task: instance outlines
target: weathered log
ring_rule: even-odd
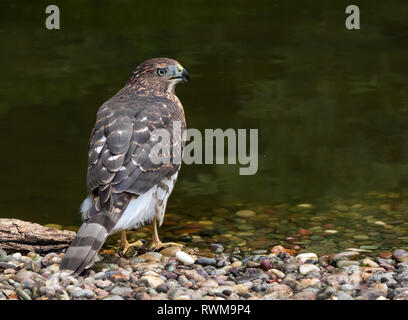
[[[38,224],[15,219],[0,219],[0,248],[10,251],[21,251],[26,252],[31,251],[39,253],[46,253],[52,251],[58,251],[68,247],[71,242],[74,238],[76,234],[75,232],[66,230],[60,230],[52,228],[48,228]]]

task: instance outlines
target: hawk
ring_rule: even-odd
[[[174,153],[170,157],[170,161],[157,161],[152,158],[152,150],[160,143],[163,150],[176,150],[181,154],[185,143],[185,139],[177,139],[174,129],[178,126],[182,137],[186,129],[183,106],[175,93],[176,84],[190,80],[188,73],[176,60],[165,58],[156,58],[144,62],[137,67],[124,87],[114,96],[103,104],[98,110],[95,124],[90,137],[88,157],[87,184],[88,197],[82,202],[81,209],[83,223],[61,262],[60,271],[70,274],[79,274],[84,270],[92,266],[97,253],[109,235],[121,231],[121,246],[124,251],[140,243],[128,244],[125,230],[134,229],[151,222],[153,223],[153,247],[159,248],[165,245],[160,241],[157,230],[157,225],[162,226],[167,201],[176,181],[181,162],[174,161]],[[161,139],[154,133],[160,130],[167,130],[170,140]],[[161,156],[167,151],[161,151]]]

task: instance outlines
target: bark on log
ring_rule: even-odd
[[[11,251],[22,251],[24,252],[31,251],[39,253],[46,253],[52,251],[58,251],[68,247],[71,242],[74,238],[76,234],[75,232],[66,230],[60,230],[52,228],[48,228],[38,224],[15,219],[0,219],[0,248]]]

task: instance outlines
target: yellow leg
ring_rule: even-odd
[[[157,220],[158,219],[154,218],[153,223],[153,236],[152,234],[153,239],[152,244],[150,248],[150,250],[154,251],[155,250],[159,250],[163,248],[176,246],[180,247],[184,247],[183,246],[182,244],[172,242],[164,243],[161,242],[158,235]]]
[[[143,243],[139,240],[131,244],[127,241],[126,232],[124,229],[122,232],[121,230],[121,244],[122,254],[125,255],[128,250],[132,247],[142,247],[143,245]]]

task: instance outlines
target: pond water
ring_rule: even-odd
[[[351,247],[378,251],[408,246],[408,49],[407,4],[401,0],[384,3],[361,2],[361,30],[346,30],[344,23],[346,2],[286,1],[222,1],[178,1],[176,7],[162,0],[154,3],[137,1],[85,2],[72,0],[68,2],[53,1],[61,10],[61,30],[50,31],[44,27],[46,2],[20,1],[0,4],[1,73],[0,82],[0,117],[1,151],[0,217],[12,217],[36,222],[76,226],[80,224],[79,206],[85,195],[87,145],[97,109],[123,86],[131,72],[139,63],[151,57],[166,56],[177,59],[190,73],[191,81],[176,90],[184,105],[188,127],[200,129],[259,128],[259,171],[253,176],[239,176],[239,165],[184,165],[168,206],[168,215],[161,230],[165,238],[171,240],[187,232],[198,246],[217,240],[229,247],[265,249],[280,244],[321,252],[342,250]],[[136,236],[149,237],[144,227]],[[243,214],[238,210],[253,210]]]

